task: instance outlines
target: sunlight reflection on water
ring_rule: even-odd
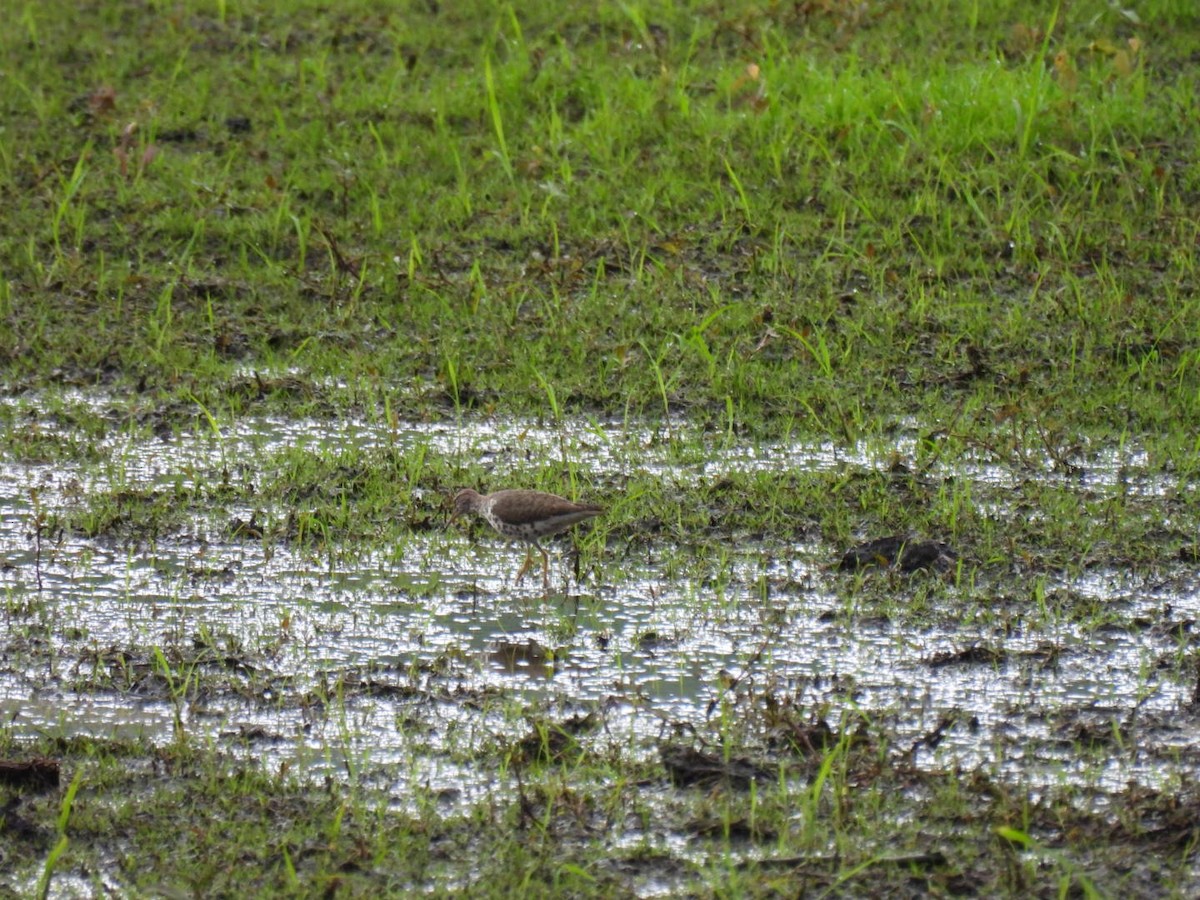
[[[401,807],[418,796],[471,801],[494,788],[494,771],[450,751],[524,735],[529,725],[504,709],[511,700],[547,701],[556,715],[600,707],[608,714],[601,740],[628,747],[685,726],[704,731],[710,702],[721,697],[722,670],[756,689],[795,691],[809,708],[829,703],[832,718],[853,707],[886,722],[917,763],[937,769],[986,769],[1027,784],[1055,784],[1073,769],[1076,713],[1090,709],[1099,728],[1126,727],[1133,716],[1167,716],[1190,700],[1190,688],[1157,673],[1158,661],[1178,651],[1178,639],[1148,627],[1084,633],[1075,625],[1002,631],[968,614],[959,626],[924,632],[879,618],[830,565],[833,547],[766,540],[731,547],[726,562],[702,561],[681,577],[666,579],[645,561],[622,563],[612,584],[586,582],[568,597],[558,590],[568,563],[555,548],[555,591],[544,601],[536,584],[512,585],[519,550],[489,538],[471,542],[460,529],[412,535],[402,548],[360,556],[347,565],[291,548],[222,537],[231,516],[249,519],[254,509],[231,507],[197,517],[192,532],[131,547],[70,535],[33,541],[37,511],[68,508],[90,493],[129,485],[167,487],[249,477],[255,458],[284,446],[329,453],[342,446],[414,448],[484,462],[501,482],[530,459],[565,458],[594,477],[638,472],[684,478],[781,469],[886,468],[896,452],[912,452],[915,441],[870,450],[785,442],[745,446],[719,435],[671,442],[666,429],[611,421],[547,429],[528,422],[411,425],[397,431],[364,422],[323,423],[262,419],[170,440],[105,439],[110,463],[0,466],[0,556],[7,636],[0,676],[0,716],[16,734],[39,731],[171,740],[177,707],[152,680],[152,649],[210,647],[204,671],[219,673],[228,695],[188,699],[178,708],[188,729],[220,741],[230,752],[340,778],[393,766]],[[1155,616],[1168,602],[1178,615],[1200,616],[1197,591],[1149,590],[1129,573],[1106,571],[1047,585],[1120,606],[1121,617]],[[1099,450],[1076,481],[1085,490],[1133,490],[1152,497],[1172,487],[1143,473],[1144,453]],[[1081,769],[1079,776],[1116,792],[1132,780],[1155,786],[1176,777],[1160,756],[1116,753],[1103,769]],[[1005,649],[995,665],[930,665],[931,659],[977,644]],[[952,474],[994,484],[1019,477],[993,461],[979,460]],[[955,722],[932,748],[922,743],[949,714]],[[1166,746],[1185,746],[1189,734],[1159,734]],[[977,603],[950,589],[950,603]],[[221,659],[252,659],[253,671]]]

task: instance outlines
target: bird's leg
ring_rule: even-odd
[[[528,541],[529,552],[523,572],[527,570],[532,564],[532,553],[535,548],[540,554],[543,561],[543,586],[545,591],[549,592],[549,564],[548,555],[544,548],[535,540]]]
[[[519,584],[532,565],[532,558],[533,546],[527,546],[527,554],[523,564],[518,573],[516,579],[516,583]]]

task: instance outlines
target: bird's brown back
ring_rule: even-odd
[[[514,489],[499,491],[489,495],[492,500],[491,512],[494,516],[512,525],[532,524],[556,519],[571,524],[596,516],[604,511],[602,507],[590,504],[576,503],[552,494],[531,490]]]

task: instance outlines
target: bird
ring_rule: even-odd
[[[527,556],[516,578],[518,585],[532,564],[532,554],[535,547],[543,558],[543,580],[545,589],[549,588],[549,561],[547,552],[539,545],[538,540],[564,531],[578,523],[593,518],[605,511],[602,507],[590,504],[576,503],[554,494],[534,490],[518,489],[502,490],[482,495],[470,488],[461,490],[454,495],[451,522],[463,515],[472,514],[482,517],[499,534],[509,540],[519,540],[527,544]]]

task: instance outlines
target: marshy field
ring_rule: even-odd
[[[1191,0],[543,3],[14,0],[0,39],[0,898],[468,895],[478,897],[1194,897],[1200,883],[1200,11]],[[603,514],[549,541],[550,579],[516,577],[525,552],[473,518],[450,519],[455,491],[533,488],[604,507]]]

